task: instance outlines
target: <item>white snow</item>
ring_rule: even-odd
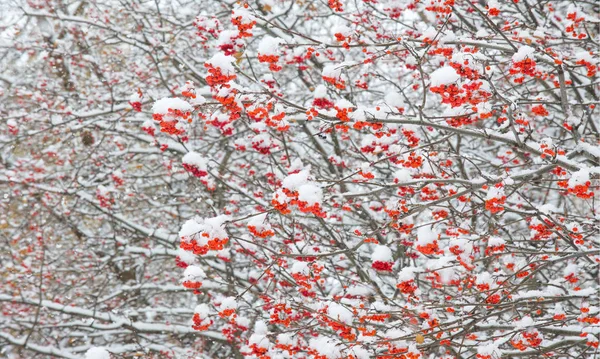
[[[268,350],[271,346],[271,343],[266,335],[253,333],[250,337],[248,341],[248,345],[250,345],[254,344],[258,347],[260,348],[264,348]]]
[[[140,102],[142,99],[142,97],[138,91],[136,91],[129,97],[129,101],[133,103],[138,102]]]
[[[289,175],[283,180],[282,184],[283,188],[293,191],[297,190],[302,185],[306,184],[308,181],[309,172],[307,170],[303,170],[299,172]]]
[[[423,246],[430,244],[438,240],[438,234],[433,230],[431,226],[423,226],[417,229],[417,240],[415,244]]]
[[[182,161],[184,164],[191,165],[196,167],[200,170],[206,170],[207,168],[208,160],[199,154],[195,152],[192,151],[183,156]]]
[[[189,265],[193,264],[196,260],[196,255],[191,252],[185,250],[181,248],[180,247],[177,251],[177,256],[179,257],[180,261]]]
[[[328,64],[323,68],[322,72],[322,76],[325,77],[336,78],[340,78],[343,67],[342,65],[338,64]]]
[[[490,9],[493,8],[500,9],[501,7],[500,3],[496,0],[489,0],[487,1],[487,5]]]
[[[563,271],[563,274],[565,277],[570,275],[572,274],[577,275],[579,272],[579,266],[575,263],[569,263],[565,268]]]
[[[476,284],[486,284],[490,285],[494,283],[494,281],[490,273],[486,271],[485,272],[479,273],[476,278]]]
[[[143,122],[142,127],[142,128],[155,129],[157,128],[152,120],[147,120]]]
[[[462,251],[466,252],[467,256],[473,251],[473,246],[471,242],[466,238],[462,236],[451,241],[450,246],[454,247],[454,246],[458,247]],[[464,260],[464,255],[463,258]]]
[[[85,359],[111,359],[110,353],[104,348],[102,347],[91,347],[85,354]]]
[[[453,256],[444,256],[437,259],[431,259],[426,262],[425,267],[432,271],[436,271],[440,275],[441,283],[445,284],[449,284],[451,281],[459,279],[461,275],[459,271],[459,267],[450,264],[456,260]]]
[[[486,196],[486,200],[489,200],[495,198],[500,198],[504,196],[504,189],[493,186],[489,188],[489,189]]]
[[[183,276],[183,281],[191,281],[195,282],[203,280],[203,279],[207,277],[203,269],[199,267],[194,265],[189,265],[185,270]]]
[[[248,341],[248,345],[255,344],[257,347],[264,348],[268,350],[271,346],[271,342],[267,336],[268,330],[267,326],[265,322],[260,320],[255,323],[254,333],[250,337]]]
[[[461,78],[454,68],[449,66],[445,66],[439,69],[438,69],[431,74],[431,86],[437,86],[450,84],[455,82]]]
[[[355,345],[348,350],[348,354],[352,354],[354,358],[359,359],[368,359],[372,358],[372,357],[368,350],[364,348],[365,347],[359,345]]]
[[[515,327],[519,329],[527,329],[525,328],[533,327],[535,324],[535,322],[530,316],[526,315],[519,320],[515,321]]]
[[[231,17],[233,18],[240,17],[244,23],[251,23],[251,22],[256,20],[256,18],[252,15],[250,11],[242,6],[238,5],[236,5],[233,10],[232,13]]]
[[[258,147],[259,148],[268,148],[272,146],[273,145],[273,141],[271,137],[268,133],[264,132],[266,133],[262,133],[255,135],[252,139],[252,144]]]
[[[578,147],[583,150],[594,156],[599,157],[600,157],[600,146],[590,144],[585,142],[580,142],[582,143],[579,143]]]
[[[313,184],[308,183],[308,184],[301,185],[298,189],[298,200],[300,201],[307,202],[308,205],[313,205],[317,203],[321,203],[323,198],[323,194],[322,189]]]
[[[347,289],[347,294],[351,295],[360,296],[366,296],[373,293],[373,289],[365,285],[356,284],[358,285],[349,286]]]
[[[559,303],[556,303],[554,307],[550,312],[553,314],[565,314],[563,306]]]
[[[292,266],[290,272],[293,274],[301,274],[306,276],[310,273],[308,263],[299,261],[296,261]]]
[[[578,60],[583,60],[589,63],[594,64],[598,62],[599,62],[599,60],[594,58],[589,52],[585,51],[580,51],[575,54],[575,58]]]
[[[349,101],[345,99],[341,99],[335,102],[335,107],[342,109],[347,109],[355,107],[356,106]]]
[[[538,211],[544,214],[548,215],[552,213],[560,213],[563,211],[551,203],[547,203],[538,207]]]
[[[479,345],[477,348],[477,353],[483,356],[487,356],[488,355],[492,357],[493,358],[498,358],[500,357],[502,352],[498,347],[498,343],[493,342],[488,344],[483,345]]]
[[[371,260],[374,262],[376,261],[387,262],[391,262],[393,261],[393,257],[391,249],[386,246],[382,245],[376,245],[376,246],[371,256]]]
[[[353,321],[353,313],[348,309],[340,304],[332,302],[328,306],[328,316],[335,320],[348,325],[351,325]]]
[[[213,16],[210,17],[205,15],[199,15],[195,18],[194,22],[197,26],[205,28],[207,30],[215,30],[219,28],[220,26],[220,21],[216,18]]]
[[[221,215],[216,217],[204,219],[197,217],[188,220],[183,224],[179,234],[180,237],[186,237],[193,236],[201,232],[206,232],[209,236],[209,238],[228,238],[227,233],[223,227],[224,223],[230,219],[230,217],[226,215]],[[196,236],[200,245],[206,244],[208,238],[201,236]]]
[[[235,297],[227,297],[222,301],[220,306],[220,310],[233,309],[237,309],[238,307],[237,301],[236,301]]]
[[[578,185],[584,185],[587,183],[586,182],[590,181],[590,173],[589,169],[585,168],[578,171],[572,174],[572,175],[568,182],[568,187],[573,188]]]
[[[220,46],[228,44],[236,44],[236,41],[239,35],[239,32],[235,30],[224,30],[219,33],[219,36],[217,42],[216,41],[216,46]]]
[[[197,305],[193,311],[199,315],[201,319],[206,319],[210,314],[210,308],[206,303],[202,303],[202,304]]]
[[[513,62],[518,62],[526,59],[527,58],[533,58],[533,55],[535,51],[535,49],[529,46],[526,45],[521,47],[518,50],[512,57]]]
[[[102,196],[106,196],[109,195],[110,191],[107,187],[102,185],[98,185],[97,188],[97,194]]]
[[[293,345],[295,342],[290,334],[286,333],[282,333],[277,335],[277,341],[279,344],[286,345]]]
[[[185,112],[192,111],[193,107],[186,101],[179,98],[162,98],[154,103],[152,110],[154,114],[167,114],[169,109],[178,110]]]
[[[263,335],[268,334],[268,328],[265,322],[261,320],[258,320],[255,325],[254,329],[254,333]]]
[[[220,68],[222,73],[225,75],[232,75],[235,73],[235,69],[233,65],[235,58],[231,56],[227,56],[220,52],[213,55],[206,63],[211,65],[215,68]]]
[[[384,98],[385,103],[390,106],[396,108],[401,107],[405,107],[405,104],[402,96],[399,92],[391,91],[386,94]]]
[[[413,280],[415,279],[415,274],[421,271],[419,268],[415,267],[405,267],[399,272],[398,276],[398,280],[399,282],[403,282]]]
[[[581,122],[581,118],[572,114],[571,114],[567,116],[567,118],[563,121],[567,124],[574,127],[574,126],[578,126]]]
[[[493,236],[488,239],[488,246],[498,246],[503,245],[506,243],[504,239],[500,237],[494,236]]]
[[[324,356],[328,359],[338,359],[343,357],[343,356],[339,348],[341,344],[337,339],[330,338],[323,336],[315,338],[311,338],[309,342],[309,347],[317,351],[320,355]]]
[[[253,226],[258,228],[262,228],[268,225],[267,221],[267,217],[268,213],[266,212],[258,215],[256,215],[250,218],[248,222],[248,226]]]
[[[194,218],[188,220],[183,224],[179,234],[180,237],[184,237],[196,234],[196,233],[201,232],[203,228],[202,223],[198,221],[199,220]],[[201,218],[200,221],[202,221]]]
[[[318,85],[313,92],[314,98],[326,98],[328,97],[327,90],[326,86],[322,85]]]
[[[352,30],[351,28],[345,25],[338,25],[332,27],[331,30],[334,35],[339,33],[340,34],[345,37],[351,36],[353,31]]]
[[[490,34],[486,29],[480,29],[476,32],[475,37],[478,38],[483,38],[491,35]]]
[[[227,233],[223,228],[225,222],[232,218],[227,215],[221,215],[219,216],[205,219],[204,221],[205,227],[204,231],[209,233],[212,238],[223,238],[227,237]]]
[[[435,39],[439,32],[435,27],[430,26],[425,30],[419,38],[422,39]]]
[[[285,41],[280,38],[276,38],[269,36],[265,36],[260,42],[258,46],[258,53],[261,55],[276,55],[279,53],[280,45]]]
[[[398,183],[402,183],[411,181],[412,179],[412,175],[410,170],[406,168],[401,168],[394,172],[394,178]]]

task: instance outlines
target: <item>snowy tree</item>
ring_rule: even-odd
[[[16,0],[0,5],[0,271],[0,355],[9,358],[213,358],[410,359],[595,358],[599,356],[600,308],[599,298],[600,218],[598,201],[600,170],[599,71],[599,5],[592,1],[495,0],[297,0],[215,1]]]

